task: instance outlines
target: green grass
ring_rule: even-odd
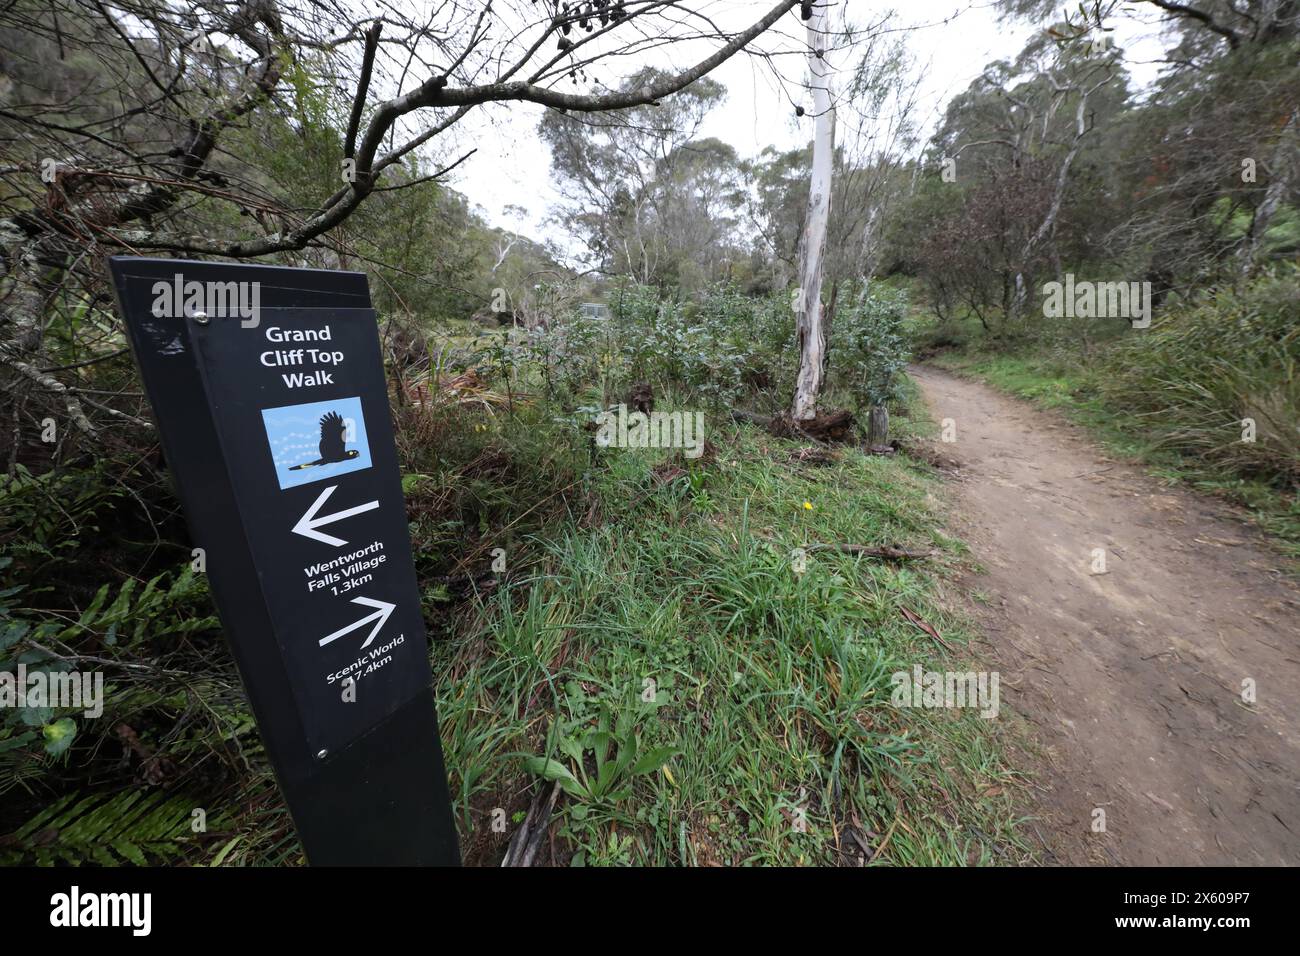
[[[1153,474],[1165,481],[1183,483],[1203,493],[1219,496],[1246,508],[1255,522],[1273,538],[1279,549],[1293,558],[1300,558],[1300,505],[1295,496],[1266,478],[1241,475],[1219,463],[1183,453],[1164,442],[1171,428],[1136,406],[1115,401],[1113,396],[1105,394],[1100,379],[1108,374],[1103,356],[1086,362],[1080,354],[1029,350],[1011,353],[972,350],[943,352],[929,360],[932,364],[955,372],[972,375],[1004,391],[1061,413],[1089,430],[1113,455],[1145,463]]]
[[[435,676],[444,745],[467,863],[493,864],[509,835],[491,830],[494,809],[520,820],[547,770],[569,789],[557,810],[557,862],[564,864],[804,865],[852,862],[855,829],[882,865],[1019,863],[1030,855],[1018,829],[1019,777],[1001,757],[1009,717],[986,721],[971,710],[903,709],[891,705],[890,673],[919,663],[931,670],[964,670],[966,631],[937,601],[937,588],[963,548],[943,534],[936,481],[921,464],[844,450],[830,466],[807,465],[790,459],[798,445],[713,418],[709,436],[717,453],[693,464],[674,458],[687,471],[660,482],[653,471],[670,452],[602,449],[583,486],[549,526],[518,542],[507,584],[468,611],[456,637],[435,649]],[[832,543],[934,546],[937,558],[909,565],[879,562],[830,551],[808,552],[806,571],[795,573],[794,549]],[[597,758],[607,747],[627,755],[621,775],[611,757],[608,777],[595,787]],[[902,617],[903,605],[937,627],[951,653]],[[916,427],[897,415],[900,430]]]
[[[727,291],[693,316],[663,313],[649,292],[623,341],[554,335],[539,341],[503,329],[480,337],[464,323],[426,342],[433,369],[405,368],[422,401],[394,401],[395,432],[455,813],[466,863],[495,866],[531,802],[558,782],[565,788],[539,864],[857,864],[865,847],[873,865],[1017,863],[1032,855],[1021,835],[1022,780],[1002,754],[1021,740],[1009,711],[987,721],[974,710],[895,707],[891,675],[902,670],[968,670],[967,630],[939,601],[951,568],[969,563],[960,544],[944,536],[938,482],[925,464],[842,449],[818,464],[796,453],[813,450],[730,421],[733,404],[761,412],[783,407],[790,391],[785,304],[747,302]],[[0,856],[17,861],[107,862],[94,837],[112,823],[116,861],[234,865],[299,865],[304,859],[199,575],[187,574],[191,548],[164,480],[136,455],[1,483],[0,566],[15,583],[0,594],[0,651],[26,655],[25,634],[58,641],[116,665],[104,719],[82,724],[48,714],[59,740],[12,714],[0,723]],[[616,402],[635,381],[654,382],[656,408],[705,409],[709,447],[697,462],[673,452],[598,448],[590,426],[594,408]],[[815,546],[841,544],[934,547],[934,557],[889,564]],[[834,372],[822,404],[862,411],[855,376]],[[932,423],[906,413],[910,382],[891,422],[898,437],[927,433]],[[125,804],[151,774],[161,777],[168,801]],[[209,808],[209,830],[193,834],[181,818],[186,808]],[[478,369],[454,390],[435,384],[469,366]],[[34,845],[53,819],[66,839]],[[767,351],[736,328],[768,329]],[[668,346],[647,346],[646,323]],[[123,755],[124,727],[139,744]],[[903,615],[937,627],[938,640]]]

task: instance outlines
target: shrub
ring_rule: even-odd
[[[1184,304],[1176,304],[1145,332],[1135,332],[1105,357],[1097,377],[1099,391],[1108,401],[1132,411],[1149,423],[1156,445],[1189,457],[1211,461],[1241,476],[1264,477],[1281,486],[1294,489],[1300,478],[1300,340],[1300,269],[1288,265],[1239,288],[1215,287]],[[1255,426],[1255,441],[1243,440],[1249,419]]]
[[[910,356],[904,329],[909,307],[906,291],[865,284],[847,290],[850,304],[837,312],[832,330],[830,368],[845,389],[857,399],[860,409],[882,406],[898,398],[902,372]]]

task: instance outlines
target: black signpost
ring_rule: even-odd
[[[195,542],[204,552],[209,583],[266,745],[309,861],[315,865],[362,864],[452,865],[460,862],[436,722],[427,654],[375,317],[363,273],[120,257],[110,260],[118,301]]]

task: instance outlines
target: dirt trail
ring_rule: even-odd
[[[976,608],[1001,677],[1002,703],[1031,721],[1049,764],[1035,780],[1047,861],[1136,865],[1300,864],[1300,594],[1278,569],[1283,563],[1229,507],[1181,489],[1165,487],[1138,468],[1111,461],[1071,424],[977,383],[928,368],[913,369],[937,421],[953,419],[957,441],[935,447],[958,462],[955,524],[984,570],[963,583],[990,603]],[[1241,702],[1245,678],[1256,681],[1257,703]],[[1093,833],[1094,808],[1105,809],[1105,833]],[[1093,573],[1095,548],[1105,549],[1105,573]]]

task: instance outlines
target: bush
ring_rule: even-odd
[[[590,390],[598,387],[602,406],[617,402],[633,383],[648,382],[660,398],[683,400],[708,407],[725,407],[760,392],[792,388],[795,366],[794,321],[787,292],[749,299],[728,285],[706,291],[696,303],[664,298],[651,287],[627,284],[610,296],[611,315],[605,319],[574,313],[556,321],[549,330],[516,339],[513,346],[520,354],[512,364],[518,368],[535,364],[545,392],[571,402],[591,400]]]
[[[837,312],[832,330],[830,366],[833,373],[849,393],[854,396],[861,410],[882,406],[898,398],[902,372],[910,356],[904,329],[908,311],[907,292],[872,284],[846,289],[851,304]]]
[[[1239,476],[1262,477],[1289,490],[1300,484],[1300,358],[1300,270],[1289,265],[1239,288],[1213,288],[1185,304],[1176,304],[1145,332],[1135,332],[1104,358],[1097,377],[1098,390],[1105,399],[1142,417],[1151,427],[1157,447],[1211,462]],[[1249,421],[1255,425],[1254,441],[1245,440]]]

